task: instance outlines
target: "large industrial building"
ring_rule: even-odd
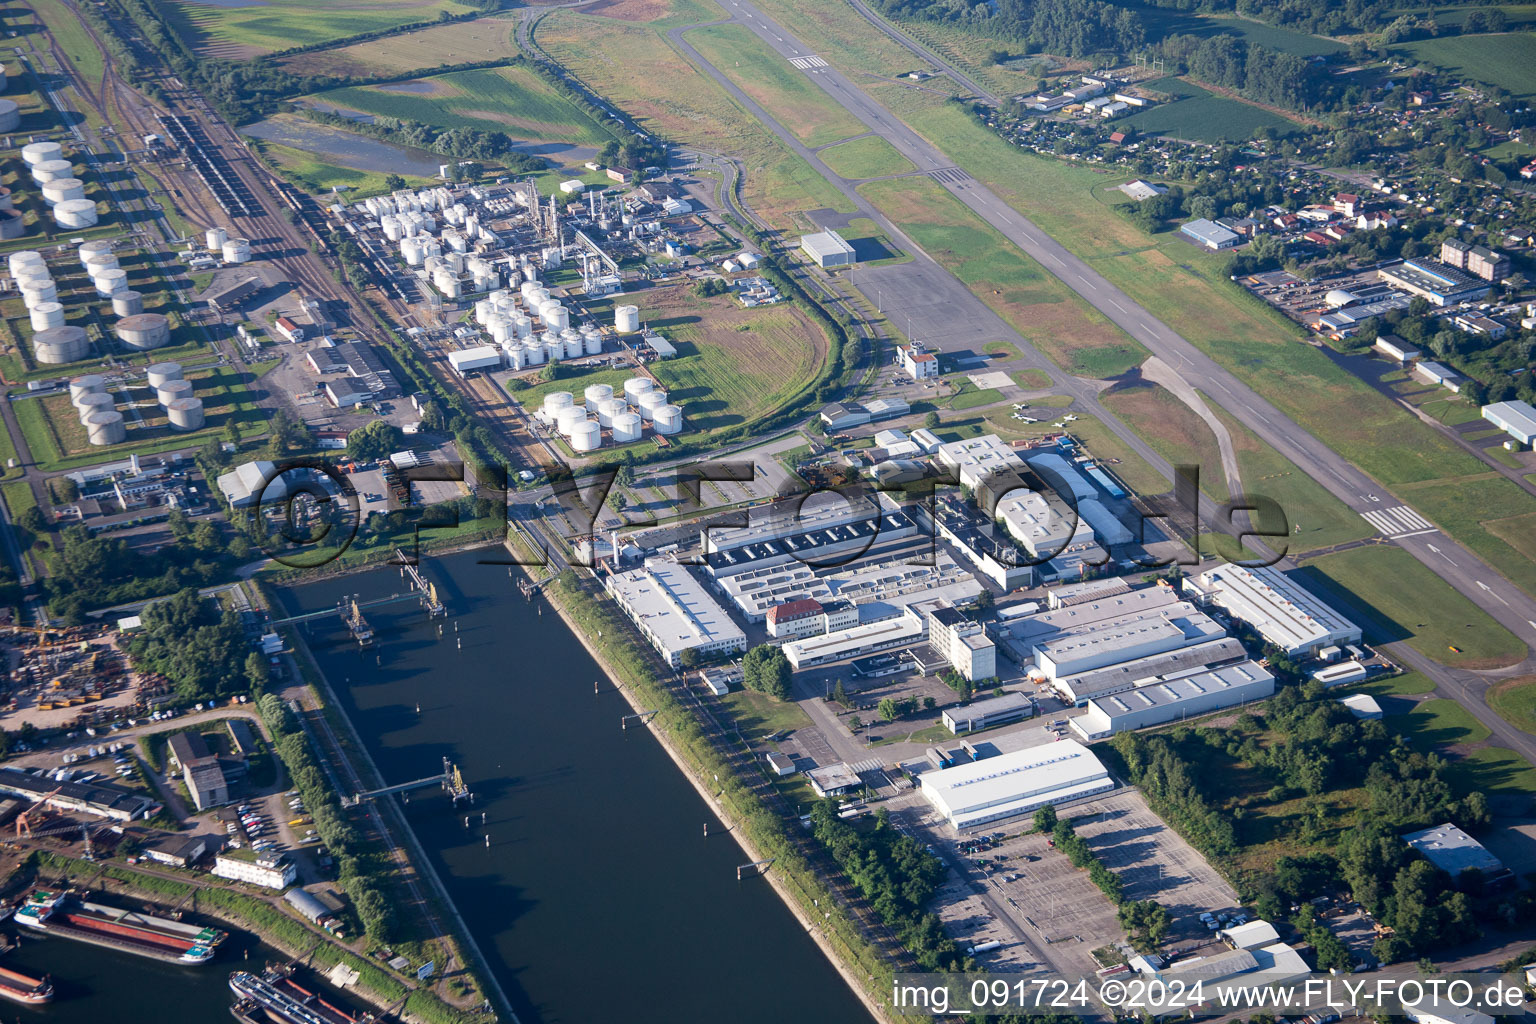
[[[1467,870],[1477,870],[1490,880],[1506,874],[1508,870],[1500,860],[1480,843],[1454,824],[1446,823],[1439,826],[1407,834],[1402,837],[1405,843],[1422,855],[1436,867],[1444,871],[1454,879]]]
[[[973,682],[997,677],[996,646],[985,634],[983,627],[946,602],[940,601],[928,601],[911,606],[911,611],[925,617],[930,646],[967,680]]]
[[[883,651],[909,647],[922,641],[926,635],[926,624],[920,616],[904,614],[897,617],[862,623],[851,628],[788,642],[781,648],[792,666],[797,670]]]
[[[1380,279],[1403,291],[1426,298],[1433,305],[1446,306],[1484,297],[1490,290],[1489,284],[1437,260],[1424,258],[1407,260],[1402,263],[1377,271]]]
[[[1222,627],[1192,604],[1182,600],[1167,586],[1159,585],[1123,595],[1040,613],[1010,625],[1011,641],[1027,653],[1046,678],[1052,680],[1216,640],[1226,635]]]
[[[942,723],[955,735],[982,730],[1027,719],[1035,715],[1037,707],[1035,699],[1026,693],[1014,692],[947,709],[941,716]]]
[[[0,769],[0,793],[21,798],[28,801],[40,801],[57,810],[86,813],[119,821],[130,821],[151,816],[160,809],[161,804],[145,794],[130,791],[108,782],[78,782],[33,775],[16,767],[6,766]]]
[[[746,644],[745,635],[699,581],[682,566],[666,559],[649,558],[642,568],[609,576],[605,588],[672,668],[681,667],[683,653],[692,649],[705,657],[744,651]]]
[[[1512,438],[1528,448],[1536,441],[1536,407],[1525,401],[1512,400],[1482,406],[1482,418],[1508,433]]]
[[[829,230],[800,237],[801,250],[820,267],[827,268],[848,265],[857,262],[854,248],[834,230]]]
[[[182,772],[183,780],[197,810],[201,811],[230,801],[229,786],[218,757],[209,750],[203,736],[195,731],[173,733],[168,742],[170,761]]]
[[[1058,677],[1050,684],[1066,703],[1081,705],[1092,699],[1126,691],[1143,684],[1183,675],[1192,671],[1211,668],[1246,660],[1247,654],[1240,641],[1230,636],[1073,674]]]
[[[1028,814],[1041,806],[1059,804],[1111,790],[1115,785],[1104,766],[1092,752],[1075,741],[1067,740],[1034,747],[924,774],[917,779],[923,795],[947,820],[952,827],[961,831]]]
[[[1361,629],[1277,569],[1268,566],[1252,568],[1229,564],[1210,569],[1184,581],[1185,593],[1202,606],[1220,608],[1230,616],[1251,626],[1264,640],[1292,658],[1314,656],[1324,647],[1359,642],[1362,636]]]
[[[1087,712],[1071,720],[1072,729],[1087,740],[1097,740],[1120,732],[1187,720],[1206,713],[1270,697],[1275,691],[1275,676],[1251,660],[1212,670],[1198,670],[1187,675],[1148,682],[1119,693],[1089,699]]]

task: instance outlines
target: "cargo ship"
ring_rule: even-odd
[[[287,969],[273,968],[259,975],[241,970],[230,975],[229,985],[237,1000],[231,1010],[232,1015],[243,1024],[375,1024],[382,1019],[371,1012],[357,1013],[329,1002],[318,993],[306,988],[295,981]]]
[[[46,1004],[53,1000],[54,990],[51,981],[46,977],[38,979],[0,967],[0,996],[15,1002],[32,1005]]]
[[[127,951],[171,963],[202,964],[212,959],[216,948],[228,935],[217,928],[192,925],[133,911],[77,900],[67,894],[36,889],[15,913],[15,923],[37,931]]]

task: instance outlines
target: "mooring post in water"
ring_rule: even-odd
[[[709,827],[706,821],[703,825],[703,836],[708,839],[709,831]]]

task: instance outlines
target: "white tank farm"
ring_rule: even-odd
[[[573,395],[569,392],[557,391],[546,394],[543,403],[543,410],[553,421],[561,411],[573,407],[574,403]]]
[[[82,395],[106,392],[106,382],[103,376],[92,374],[87,374],[72,379],[69,384],[70,399],[78,404],[78,400]]]
[[[595,327],[589,326],[582,330],[584,355],[600,355],[603,349],[603,343],[601,331]]]
[[[525,355],[525,365],[534,366],[542,365],[545,361],[545,351],[542,343],[532,338],[523,341],[522,345]]]
[[[642,424],[640,416],[632,412],[624,412],[614,417],[611,430],[614,443],[619,444],[628,443],[640,440],[642,435]]]
[[[39,363],[58,364],[80,361],[89,354],[89,344],[84,330],[76,326],[63,326],[36,332],[33,337],[34,356]]]
[[[564,346],[558,335],[552,336],[547,331],[543,338],[543,343],[546,360],[552,363],[562,361],[564,354]]]
[[[623,387],[626,400],[632,405],[638,405],[640,396],[654,389],[654,384],[649,378],[635,377],[626,380]]]
[[[601,445],[601,429],[597,421],[586,419],[574,425],[570,435],[570,442],[573,449],[577,452],[587,452],[596,450]]]
[[[598,402],[597,407],[598,420],[601,426],[607,428],[613,428],[616,418],[628,412],[627,403],[621,398],[611,397]]]
[[[170,329],[167,317],[157,313],[142,313],[120,319],[114,326],[114,331],[121,342],[129,348],[140,350],[152,349],[167,344],[170,339]]]
[[[112,310],[114,315],[121,317],[127,317],[143,313],[143,297],[140,292],[132,290],[125,290],[112,295]]]
[[[92,415],[85,422],[89,442],[96,446],[105,446],[123,443],[126,439],[126,427],[122,414],[115,411],[102,411]]]
[[[205,413],[202,400],[195,397],[188,397],[175,400],[166,407],[169,423],[173,430],[190,431],[200,429],[205,425]]]
[[[557,417],[557,426],[560,433],[569,438],[576,425],[586,421],[586,413],[583,408],[573,405],[560,410]]]
[[[12,270],[12,276],[18,288],[24,287],[27,281],[51,282],[52,278],[49,268],[44,262],[24,262]]]
[[[515,370],[523,370],[526,365],[526,350],[518,343],[510,341],[503,346],[503,351],[509,366]]]
[[[0,212],[0,239],[10,240],[21,238],[25,233],[26,227],[23,212],[12,208],[2,208]]]
[[[55,205],[60,202],[75,199],[83,199],[85,195],[85,183],[80,179],[72,177],[56,178],[44,184],[41,190],[44,201],[50,205]]]
[[[533,322],[531,318],[522,314],[517,314],[511,318],[514,334],[518,339],[527,339],[533,336]]]
[[[97,239],[81,243],[76,251],[82,264],[92,256],[105,253],[112,254],[114,247],[112,241],[105,239]]]
[[[150,388],[157,389],[166,383],[170,381],[183,379],[183,369],[180,363],[172,361],[151,364],[147,369],[147,383]]]
[[[584,391],[585,406],[589,412],[596,412],[603,401],[613,398],[613,389],[610,385],[600,383],[587,386]]]
[[[74,402],[81,423],[85,424],[91,416],[97,413],[113,411],[116,403],[110,394],[102,393],[91,393],[82,396]]]
[[[0,133],[8,133],[16,131],[20,126],[21,115],[19,106],[15,101],[7,99],[0,99]]]
[[[493,313],[485,325],[493,341],[500,344],[512,337],[513,329],[511,321],[501,313]]]
[[[73,165],[69,160],[61,159],[53,159],[36,163],[31,166],[31,174],[35,182],[41,185],[58,179],[73,178]]]
[[[110,298],[122,292],[129,290],[126,271],[119,269],[108,269],[100,272],[92,278],[98,295],[105,298]]]
[[[231,264],[239,264],[249,262],[251,258],[251,244],[249,240],[244,238],[230,238],[221,244],[221,251],[223,262]]]
[[[24,162],[31,167],[43,162],[61,159],[63,155],[62,145],[54,142],[39,142],[24,146],[21,152]]]
[[[55,205],[52,210],[52,215],[59,227],[76,229],[94,226],[98,220],[96,204],[88,199],[78,199],[61,202]]]
[[[476,301],[474,305],[474,318],[476,322],[482,325],[486,325],[491,315],[496,311],[496,307],[493,301],[489,298],[483,298]]]
[[[64,306],[56,301],[42,301],[31,307],[29,312],[30,322],[35,332],[64,326],[65,322]]]
[[[29,310],[43,303],[52,303],[57,301],[57,290],[53,281],[46,279],[27,279],[21,282],[20,289],[24,304]]]
[[[679,433],[682,429],[682,409],[675,405],[668,404],[660,407],[654,411],[653,425],[656,433],[667,435]]]
[[[224,244],[230,237],[227,230],[222,227],[215,227],[207,230],[205,236],[206,248],[211,251],[221,251]]]
[[[581,357],[583,353],[583,345],[580,333],[571,328],[567,328],[561,332],[561,340],[563,347],[563,354],[565,359],[576,359]]]
[[[617,332],[623,334],[634,333],[639,330],[639,311],[637,306],[631,305],[620,305],[615,308],[615,328]]]
[[[172,403],[180,399],[194,397],[194,384],[190,381],[179,379],[167,381],[155,388],[157,402],[163,407],[167,407]]]
[[[40,253],[33,251],[19,251],[9,255],[7,259],[7,270],[14,277],[18,276],[21,268],[28,266],[42,266],[46,272],[45,260]]]
[[[639,396],[639,411],[643,420],[650,421],[654,419],[657,410],[667,405],[667,397],[664,391],[654,389]]]

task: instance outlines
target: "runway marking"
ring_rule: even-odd
[[[1360,513],[1363,518],[1385,536],[1392,538],[1415,536],[1436,532],[1438,528],[1407,506],[1396,506],[1385,510],[1372,510]]]
[[[816,55],[788,58],[790,63],[798,69],[808,71],[814,68],[820,68],[829,66],[827,62],[822,58]]]
[[[948,167],[929,171],[928,176],[934,180],[943,183],[960,183],[972,180],[968,173],[957,167]]]

